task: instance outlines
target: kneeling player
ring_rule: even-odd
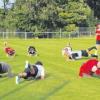
[[[8,57],[9,56],[14,56],[15,54],[15,50],[12,48],[7,46],[7,43],[3,44],[5,45],[4,50]]]
[[[99,61],[96,59],[91,59],[82,64],[80,68],[79,75],[81,77],[87,77],[96,76],[100,76],[100,61]]]
[[[29,46],[28,49],[28,55],[32,56],[37,55],[37,52],[34,46]]]
[[[20,84],[18,83],[20,82],[22,78],[27,79],[33,78],[38,79],[44,79],[45,75],[44,68],[42,62],[38,61],[34,64],[29,64],[27,60],[25,67],[25,70],[22,72],[17,75],[19,76],[16,76],[16,84]]]
[[[0,62],[0,77],[9,76],[7,77],[12,77],[13,75],[11,71],[11,67],[6,63],[4,62]]]

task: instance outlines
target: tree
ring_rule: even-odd
[[[59,12],[59,19],[64,20],[65,23],[66,21],[67,25],[64,26],[64,29],[68,30],[70,30],[66,28],[69,28],[71,26],[75,29],[73,31],[77,29],[77,27],[82,26],[88,26],[88,23],[86,22],[88,17],[90,16],[91,11],[89,7],[85,4],[83,0],[79,0],[73,1],[75,0],[70,0],[63,10],[64,11]]]
[[[7,5],[9,1],[10,0],[2,0],[3,4],[3,8],[1,9],[0,10],[0,19],[2,20],[0,24],[0,26],[3,32],[4,31],[6,30],[5,23],[5,19],[7,15],[8,12]]]
[[[85,1],[91,8],[94,12],[94,17],[98,17],[96,18],[100,19],[100,0],[85,0]]]
[[[16,0],[15,5],[13,9],[9,9],[9,11],[5,19],[5,23],[6,28],[12,29],[11,28],[15,29],[19,29],[21,31],[38,31],[36,30],[43,31],[49,31],[47,30],[58,31],[59,29],[63,29],[61,30],[66,31],[69,24],[69,27],[73,27],[76,30],[78,26],[84,22],[84,25],[87,25],[87,20],[90,15],[91,10],[90,9],[88,5],[82,0]]]

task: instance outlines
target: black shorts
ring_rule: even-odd
[[[81,50],[82,54],[83,55],[81,56],[88,57],[88,54],[86,50]]]
[[[30,69],[28,68],[27,68],[23,71],[28,74],[26,75],[28,76],[24,77],[24,79],[28,79],[28,77],[31,77]]]
[[[78,54],[76,53],[72,53],[72,59],[76,59],[77,56],[78,58]]]
[[[99,44],[100,46],[100,40],[96,40],[96,44]]]

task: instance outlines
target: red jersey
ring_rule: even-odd
[[[15,50],[9,47],[7,47],[6,46],[5,51],[7,54],[11,54],[14,53]]]
[[[91,59],[89,60],[83,64],[80,68],[79,76],[82,77],[83,77],[83,74],[86,74],[91,76],[91,73],[93,66],[97,66],[98,60],[94,59]]]
[[[97,28],[96,31],[96,40],[100,40],[100,28]]]
[[[95,74],[98,76],[100,76],[100,69],[96,70]]]

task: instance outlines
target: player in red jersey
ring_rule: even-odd
[[[14,56],[15,54],[15,50],[12,48],[7,46],[7,42],[5,42],[4,45],[4,47],[5,45],[4,50],[8,57],[9,56]]]
[[[82,77],[87,77],[96,76],[100,76],[100,61],[99,61],[96,59],[89,59],[89,60],[82,64],[82,66],[80,68],[79,76]]]
[[[97,24],[96,27],[96,45],[97,49],[100,49],[100,24]]]

